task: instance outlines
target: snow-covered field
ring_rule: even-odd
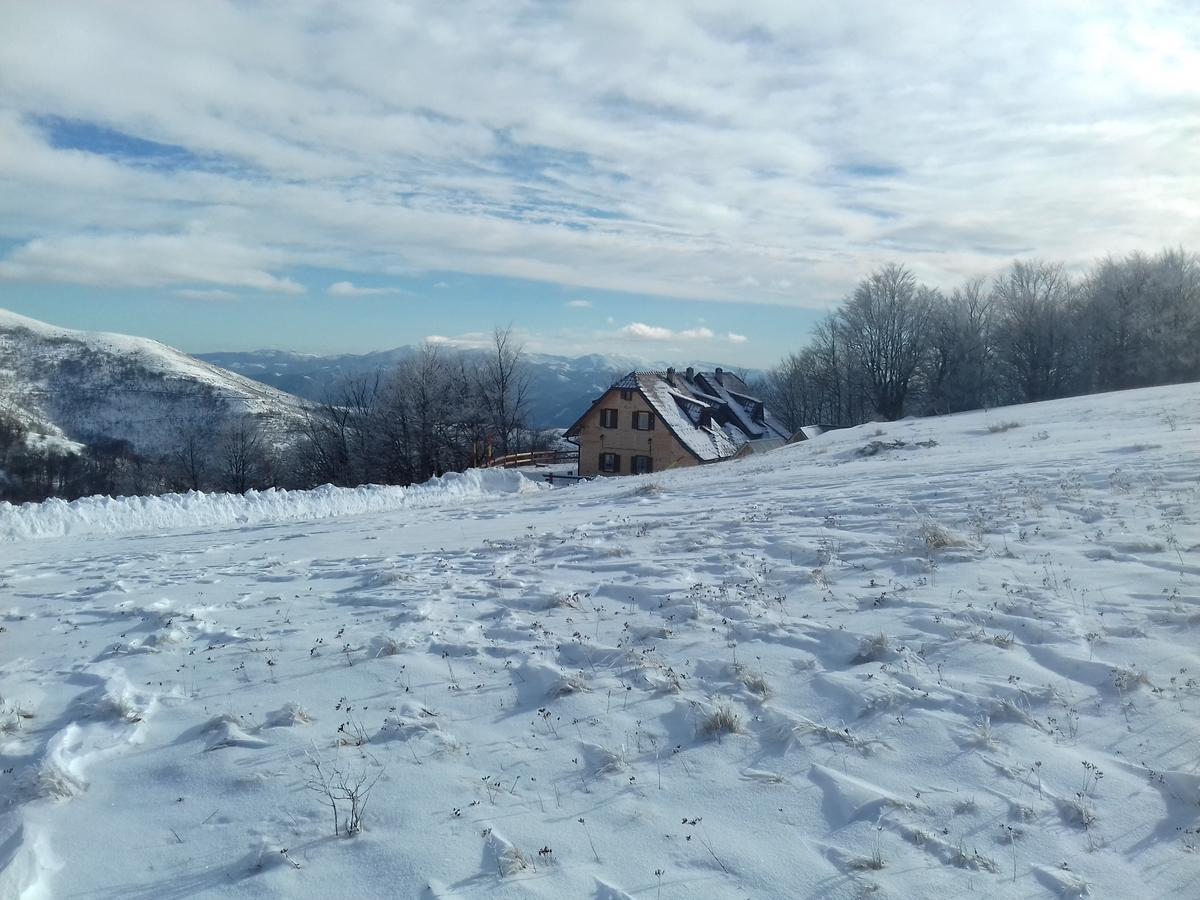
[[[258,514],[257,499],[192,500],[220,517],[139,518],[138,501],[92,505],[93,518],[72,518],[61,506],[0,511],[0,898],[176,898],[197,896],[656,898],[889,897],[1192,897],[1200,884],[1200,386],[1189,385],[852,429],[756,458],[697,470],[522,492],[482,482],[454,497],[369,511],[297,501],[283,522]],[[344,835],[354,793],[364,805],[361,833],[335,837],[331,792]]]

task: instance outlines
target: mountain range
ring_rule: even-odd
[[[201,360],[305,399],[320,402],[332,396],[339,382],[346,377],[387,371],[417,352],[417,347],[403,346],[392,349],[362,354],[319,356],[276,350],[207,353],[197,355]],[[636,358],[593,354],[573,358],[541,354],[525,354],[524,360],[529,377],[529,419],[535,427],[564,428],[572,423],[604,389],[624,373],[648,364]],[[479,349],[455,350],[469,359],[482,359],[487,352]]]
[[[626,356],[593,354],[571,357],[526,352],[524,360],[529,379],[529,418],[532,425],[541,428],[565,428],[574,422],[605,389],[621,376],[635,369],[665,369],[669,364]],[[199,359],[306,399],[319,402],[328,398],[340,380],[348,376],[370,374],[387,370],[418,352],[415,346],[404,346],[372,353],[323,356],[272,350],[197,354]],[[454,352],[482,360],[488,351],[477,349],[462,349]],[[699,361],[691,363],[699,368],[714,368],[721,365]],[[747,372],[747,378],[762,374],[757,370],[737,370]]]

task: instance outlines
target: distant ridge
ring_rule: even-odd
[[[316,401],[324,400],[340,380],[348,376],[367,374],[389,369],[416,352],[414,346],[403,346],[392,349],[362,354],[319,356],[279,350],[263,350],[244,352],[218,352],[198,354],[197,358],[303,398]],[[654,363],[640,358],[618,355],[590,354],[574,357],[529,352],[526,356],[531,382],[529,414],[533,426],[543,428],[566,428],[617,378],[635,369],[667,367],[667,363]],[[458,351],[469,357],[482,357],[484,350],[467,349]],[[689,360],[682,363],[713,368],[718,365],[696,360]],[[729,370],[738,371],[737,367],[725,365]],[[756,370],[748,370],[751,376],[759,374]]]

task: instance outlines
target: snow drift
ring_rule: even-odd
[[[0,542],[90,534],[112,534],[317,519],[416,508],[455,505],[491,494],[518,493],[549,489],[546,485],[507,469],[470,470],[463,473],[450,473],[421,484],[405,487],[371,485],[344,489],[328,485],[309,490],[271,490],[233,494],[194,492],[142,497],[90,497],[68,502],[57,499],[18,505],[0,501]]]

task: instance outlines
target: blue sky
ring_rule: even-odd
[[[1060,260],[1080,272],[1100,255],[1200,243],[1200,191],[1194,166],[1200,89],[1200,27],[1196,5],[1186,2],[862,3],[849,12],[819,3],[397,3],[368,0],[353,4],[114,3],[8,3],[0,53],[0,306],[65,326],[146,334],[191,351],[275,347],[315,352],[363,352],[428,339],[470,345],[497,325],[512,325],[531,350],[558,353],[615,352],[648,358],[766,365],[801,345],[811,324],[881,262],[906,262],[924,282],[946,289],[1030,255]]]
[[[298,283],[318,285],[310,292],[259,297],[250,302],[239,296],[199,299],[157,290],[48,284],[4,288],[6,309],[73,328],[147,335],[190,352],[272,348],[319,354],[364,352],[428,340],[463,346],[485,346],[494,325],[511,326],[529,351],[573,356],[594,353],[625,355],[667,362],[712,361],[746,365],[770,365],[776,362],[747,347],[750,333],[771,337],[787,351],[799,345],[819,313],[807,309],[699,300],[687,301],[565,287],[549,283],[455,273],[429,273],[409,278],[389,278],[375,285],[362,278],[349,296],[318,288],[348,282],[328,282],[329,271],[297,270]],[[662,334],[654,323],[669,323],[672,334]]]

